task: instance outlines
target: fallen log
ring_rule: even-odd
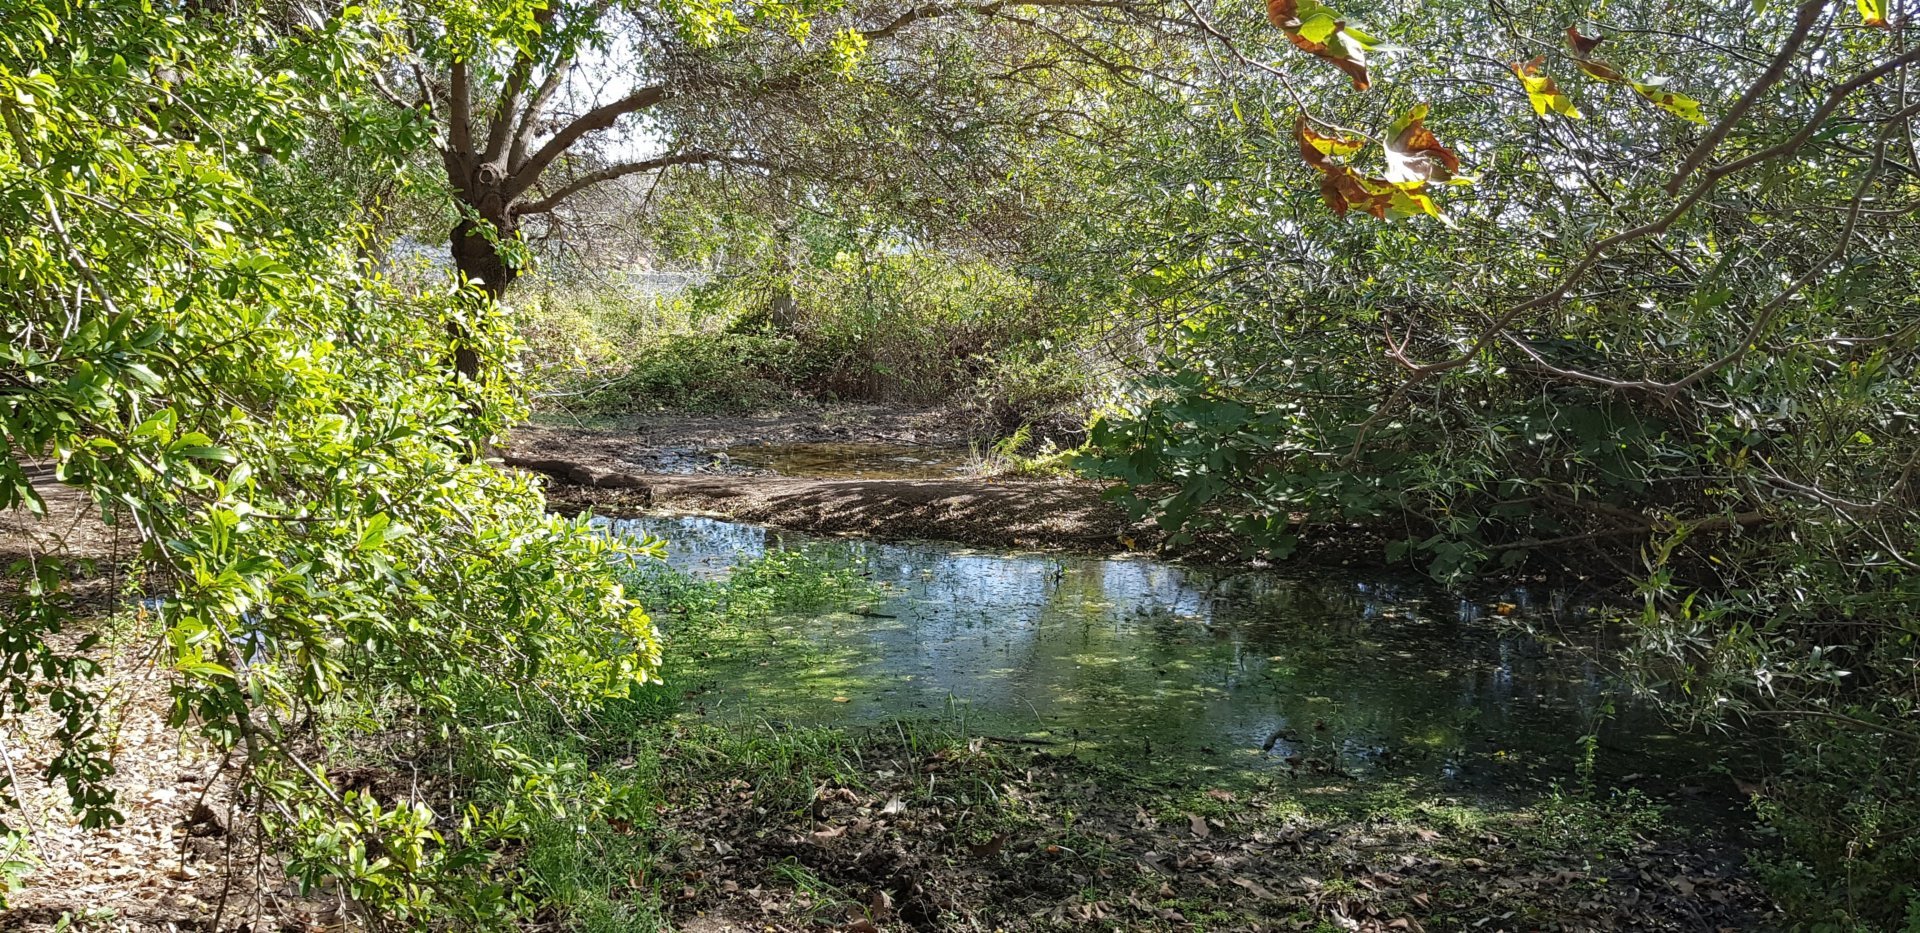
[[[506,466],[540,473],[567,484],[592,488],[624,490],[642,492],[647,501],[651,502],[652,486],[642,476],[614,471],[601,471],[580,463],[559,459],[521,457],[509,454],[502,457],[502,461]]]

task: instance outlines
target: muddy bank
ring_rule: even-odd
[[[951,431],[943,432],[938,413],[887,413],[856,409],[802,418],[790,415],[744,418],[670,416],[656,422],[607,427],[526,426],[514,432],[508,464],[528,465],[555,478],[548,491],[550,502],[561,512],[589,511],[617,517],[650,508],[712,514],[810,532],[897,538],[936,538],[978,545],[1114,550],[1148,546],[1155,539],[1151,529],[1128,521],[1125,512],[1102,498],[1100,485],[1073,478],[1017,478],[979,475],[932,478],[874,478],[832,479],[768,474],[736,475],[716,455],[727,448],[827,438],[840,442],[899,444],[949,450],[957,439]],[[698,466],[668,473],[662,464],[683,465],[690,462]]]
[[[678,412],[644,412],[579,420],[548,415],[513,431],[513,444],[545,449],[561,446],[581,459],[644,474],[697,472],[709,469],[713,453],[745,445],[768,445],[813,442],[870,443],[965,449],[972,443],[984,444],[992,440],[972,433],[969,418],[943,408],[912,409],[866,404],[808,405],[737,416]]]
[[[886,538],[934,538],[984,546],[1085,548],[1113,550],[1139,546],[1145,531],[1134,528],[1120,511],[1099,497],[1099,489],[1071,481],[917,480],[823,480],[781,477],[648,476],[652,508],[708,514],[821,534],[853,534]],[[560,510],[587,510],[617,518],[649,507],[643,497],[623,490],[557,484],[549,489],[549,499]]]

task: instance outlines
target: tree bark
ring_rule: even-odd
[[[490,301],[499,301],[518,274],[495,244],[511,239],[517,233],[517,221],[503,190],[505,180],[498,171],[484,165],[466,178],[454,177],[458,196],[471,213],[453,227],[450,233],[450,251],[455,267],[465,280],[476,283]],[[481,359],[464,327],[450,324],[450,336],[454,342],[454,365],[456,372],[464,378],[477,380],[480,375]]]

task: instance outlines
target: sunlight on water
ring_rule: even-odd
[[[672,568],[708,577],[774,548],[805,548],[863,568],[885,593],[862,613],[836,612],[768,623],[765,656],[698,687],[701,713],[813,724],[878,723],[901,717],[959,716],[978,731],[1159,765],[1176,758],[1222,767],[1283,767],[1358,777],[1406,776],[1482,788],[1523,785],[1570,773],[1580,736],[1598,729],[1600,773],[1670,787],[1706,781],[1711,748],[1702,737],[1673,735],[1567,639],[1597,647],[1600,627],[1556,597],[1510,592],[1512,617],[1496,619],[1483,607],[1418,582],[1191,568],[1140,557],[1098,557],[994,551],[928,542],[885,543],[821,539],[699,517],[651,517],[615,522],[618,533],[664,537]]]

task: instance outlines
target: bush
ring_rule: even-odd
[[[721,332],[669,335],[637,348],[624,373],[581,397],[584,405],[592,410],[610,412],[668,408],[740,412],[792,398],[804,366],[801,347],[792,338],[770,334]]]
[[[846,251],[779,277],[749,269],[670,292],[579,282],[532,283],[515,310],[533,383],[547,405],[603,412],[666,408],[742,411],[800,396],[830,400],[928,404],[956,402],[979,412],[984,427],[1004,433],[1031,422],[1039,438],[1077,442],[1090,381],[1077,355],[1057,348],[1051,338],[1060,315],[1044,309],[1031,283],[986,261],[918,253],[869,255]],[[776,314],[776,295],[793,299]]]
[[[271,55],[246,45],[270,23],[173,13],[135,2],[15,4],[0,58],[0,305],[0,509],[50,510],[26,468],[46,462],[92,513],[120,523],[170,696],[169,725],[230,754],[250,808],[302,881],[414,924],[501,921],[506,893],[487,869],[508,812],[460,805],[437,817],[416,800],[338,785],[312,751],[327,710],[407,708],[411,727],[447,751],[486,757],[495,781],[526,786],[542,779],[541,763],[492,729],[501,710],[540,708],[571,716],[654,675],[660,654],[651,620],[615,578],[614,563],[629,551],[578,522],[551,518],[531,480],[484,463],[479,454],[526,409],[508,380],[453,372],[450,332],[497,373],[514,348],[508,321],[490,301],[445,282],[421,294],[399,289],[366,259],[367,231],[320,212],[277,210],[278,190],[258,177],[280,165],[208,140],[238,139],[297,153],[316,102],[304,94],[375,71],[356,30],[381,28],[378,15],[349,7],[334,31],[308,30]],[[51,713],[59,749],[38,776],[61,783],[86,828],[122,822],[97,661],[97,565],[31,549],[0,576],[0,719],[38,709]],[[141,119],[102,119],[101,114],[177,115],[180,100],[193,101],[194,132],[157,132]],[[0,883],[20,870],[18,846],[0,825]],[[123,62],[173,71],[164,83]]]
[[[1920,932],[1920,765],[1920,750],[1910,741],[1809,720],[1786,729],[1788,751],[1779,770],[1756,798],[1756,811],[1781,837],[1783,851],[1760,859],[1758,872],[1791,916],[1803,918],[1809,930],[1835,933],[1893,929]]]

